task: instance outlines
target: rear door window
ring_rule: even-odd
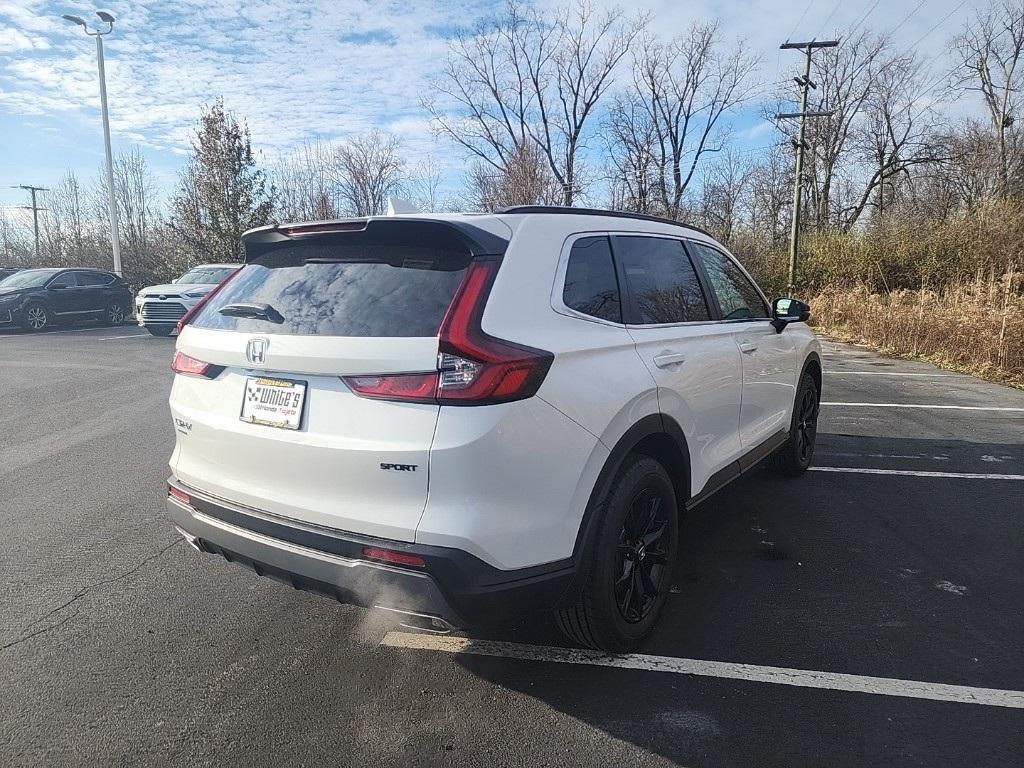
[[[79,286],[102,286],[112,283],[114,278],[113,275],[105,273],[80,271],[76,273]]]
[[[434,337],[471,258],[468,252],[410,244],[365,243],[354,237],[324,235],[285,244],[253,259],[201,310],[194,322],[195,327],[255,333],[363,337]],[[251,313],[237,305],[250,305]]]
[[[47,288],[64,287],[62,288],[77,287],[78,283],[73,272],[66,272],[59,275],[47,283]]]
[[[565,306],[582,314],[617,323],[622,322],[619,288],[609,242],[607,236],[581,237],[572,246],[566,270],[563,292],[563,302]]]
[[[728,256],[717,250],[699,243],[690,242],[689,246],[697,258],[701,260],[719,304],[722,320],[764,319],[769,317],[768,308],[754,284],[746,277],[742,271]]]
[[[680,240],[642,236],[615,236],[612,240],[615,255],[625,280],[630,300],[627,322],[634,324],[668,324],[709,320],[710,316],[701,284]]]

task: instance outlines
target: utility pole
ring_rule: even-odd
[[[800,112],[794,113],[778,113],[775,119],[799,118],[800,122],[797,140],[793,142],[796,153],[796,159],[788,274],[788,292],[791,296],[795,291],[799,238],[799,223],[802,198],[802,182],[804,151],[808,148],[805,139],[806,118],[827,117],[833,115],[833,111],[815,112],[807,112],[807,105],[809,89],[818,87],[810,79],[813,49],[836,47],[840,41],[817,41],[795,43],[787,42],[780,46],[781,50],[795,49],[805,51],[805,68],[803,78],[793,78],[801,88]]]
[[[38,211],[47,209],[41,208],[37,205],[37,193],[47,191],[49,189],[30,185],[17,185],[10,188],[28,190],[31,196],[31,206],[17,206],[25,210],[32,210],[33,216],[33,220],[35,247],[35,256],[38,265],[39,253],[39,230]]]

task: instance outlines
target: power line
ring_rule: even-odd
[[[896,26],[890,30],[888,30],[888,34],[893,35],[925,4],[926,0],[921,0]]]
[[[787,37],[787,41],[792,37],[795,32],[806,16],[811,7],[814,3],[814,0],[809,0],[807,5]]]
[[[815,36],[816,38],[820,36],[839,8],[844,0],[838,0],[822,24],[818,32]]]
[[[953,10],[948,13],[920,37],[909,46],[911,48],[915,47],[926,38],[961,8],[966,4],[967,0],[962,0]]]
[[[880,0],[874,0],[873,4],[868,9],[854,24],[851,29],[845,33],[846,38],[851,38],[856,30],[865,23],[867,19],[879,4]]]

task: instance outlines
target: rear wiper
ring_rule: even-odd
[[[234,303],[223,306],[219,310],[220,314],[228,316],[263,320],[277,324],[283,323],[285,318],[275,309],[270,304],[250,303]]]

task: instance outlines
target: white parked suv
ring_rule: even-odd
[[[183,322],[172,367],[176,374],[170,401],[176,436],[167,504],[173,523],[196,548],[347,603],[393,611],[407,624],[442,630],[482,624],[521,608],[551,610],[572,641],[613,652],[631,649],[650,632],[670,589],[680,515],[765,458],[782,474],[799,475],[812,460],[821,387],[820,346],[807,326],[808,306],[791,299],[767,300],[743,268],[714,239],[697,229],[650,217],[585,209],[518,207],[492,214],[408,215],[259,228],[245,234],[246,265]]]
[[[236,264],[208,264],[195,267],[170,283],[143,288],[136,297],[136,317],[139,325],[146,328],[153,336],[171,336],[179,320],[214,288],[242,265]]]

